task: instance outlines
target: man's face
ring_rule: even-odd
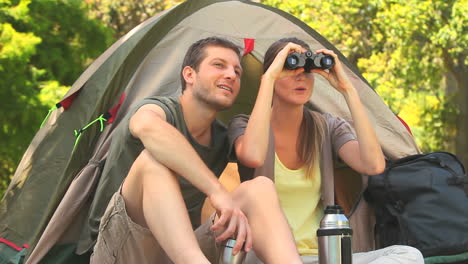
[[[227,48],[214,46],[210,46],[205,49],[206,56],[202,61],[199,66],[198,72],[195,72],[195,77],[193,83],[193,93],[195,98],[219,111],[230,108],[234,102],[240,90],[240,81],[242,70],[238,55],[232,50]]]

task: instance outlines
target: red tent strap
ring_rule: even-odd
[[[40,126],[42,128],[45,123],[48,119],[53,111],[57,109],[63,107],[65,111],[66,110],[70,107],[72,103],[77,96],[78,94],[81,90],[78,90],[53,106],[49,109],[48,113],[42,122]]]
[[[406,128],[408,132],[412,135],[413,135],[411,130],[410,128],[404,120],[397,115],[395,114],[396,116],[400,121]]]
[[[243,56],[244,56],[250,53],[254,48],[255,39],[252,39],[244,38],[244,52]]]
[[[57,107],[63,107],[65,111],[66,110],[70,107],[74,100],[77,96],[81,90],[78,90],[64,99],[58,103],[57,102]]]
[[[17,251],[21,251],[24,248],[29,249],[29,246],[27,244],[23,244],[23,246],[21,247],[18,246],[12,242],[7,240],[3,238],[0,238],[0,243],[3,243]]]
[[[106,113],[104,117],[107,119],[107,124],[111,124],[114,120],[116,115],[122,104],[125,98],[125,93],[122,93],[122,94],[117,105],[115,106]],[[109,114],[109,115],[107,118],[106,115]]]

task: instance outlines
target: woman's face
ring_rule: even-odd
[[[275,100],[278,100],[284,103],[295,105],[302,105],[306,103],[310,98],[312,94],[314,82],[314,78],[313,73],[302,73],[295,76],[291,76],[285,77],[281,79],[276,80],[275,85],[275,92],[274,94]]]

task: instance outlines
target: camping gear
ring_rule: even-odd
[[[369,178],[366,196],[375,209],[376,219],[376,242],[380,248],[396,244],[413,246],[421,251],[427,263],[452,263],[456,260],[468,262],[468,184],[463,165],[454,154],[443,152],[435,152],[433,153],[413,155],[391,162],[383,173]]]
[[[339,205],[333,205],[331,206],[327,206],[324,212],[324,215],[320,223],[320,227],[317,231],[319,256],[319,264],[352,264],[352,251],[351,238],[353,233],[348,220],[344,214],[343,208]]]
[[[246,253],[243,248],[235,255],[232,254],[236,241],[235,239],[227,239],[227,240],[222,243],[221,242],[221,247],[218,264],[241,264],[245,261]]]
[[[86,228],[90,218],[90,209],[99,188],[107,183],[100,174],[113,162],[106,161],[114,130],[118,127],[127,111],[144,98],[150,96],[177,96],[181,93],[179,75],[183,57],[189,46],[197,40],[215,35],[232,41],[243,48],[242,66],[244,70],[240,94],[231,109],[220,113],[219,118],[226,123],[235,114],[251,112],[256,96],[262,71],[263,56],[267,48],[278,39],[285,37],[297,37],[308,43],[313,51],[322,48],[332,49],[338,55],[350,80],[354,84],[374,126],[380,143],[387,157],[395,159],[420,152],[411,134],[383,102],[353,65],[331,44],[318,33],[293,16],[277,9],[248,1],[189,0],[148,19],[121,38],[92,63],[73,85],[57,109],[53,110],[28,147],[0,204],[0,237],[18,244],[28,244],[31,248],[26,257],[28,263],[46,262],[55,263],[78,263],[78,255],[83,256],[83,261],[89,260],[91,241]],[[310,107],[351,121],[351,116],[343,97],[320,76],[316,76],[314,92]],[[109,111],[114,113],[111,118],[104,118]],[[107,206],[104,200],[99,206]]]

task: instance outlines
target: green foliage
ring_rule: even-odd
[[[290,1],[266,0],[262,3],[274,6],[293,14],[315,29],[336,46],[352,63],[356,65],[365,77],[394,112],[400,115],[412,128],[416,139],[423,151],[431,151],[443,149],[453,151],[453,139],[457,133],[456,124],[456,117],[459,113],[454,101],[461,90],[467,90],[466,84],[457,78],[466,71],[466,49],[468,42],[467,25],[468,5],[466,0],[369,0]]]
[[[154,15],[164,10],[184,1],[182,0],[88,0],[87,2],[91,10],[90,15],[100,20],[106,25],[114,30],[116,38],[120,37],[125,34],[139,24]]]
[[[57,103],[69,87],[88,64],[112,43],[112,32],[95,20],[88,18],[86,6],[80,1],[20,0],[0,0],[0,105],[2,113],[0,120],[1,125],[0,134],[1,141],[0,150],[0,196],[1,196],[23,153],[26,149],[51,105]]]
[[[1,22],[0,27],[0,96],[2,112],[0,116],[0,122],[2,126],[0,130],[0,138],[2,138],[0,150],[0,191],[7,186],[9,176],[13,173],[20,156],[28,144],[32,133],[29,123],[34,117],[35,106],[40,105],[39,101],[34,97],[36,78],[34,66],[27,63],[37,51],[37,46],[42,40],[30,32],[19,32],[9,23]],[[18,5],[16,8],[7,8],[4,1],[0,9],[0,17],[2,17],[2,21],[13,21],[17,15],[23,13],[27,7]]]
[[[87,65],[112,43],[111,31],[105,28],[99,21],[88,18],[85,7],[81,1],[34,1],[29,5],[31,22],[28,29],[33,31],[37,35],[41,37],[43,41],[38,47],[38,53],[32,59],[32,63],[41,69],[47,70],[43,77],[45,80],[57,80],[63,85],[71,85]]]

